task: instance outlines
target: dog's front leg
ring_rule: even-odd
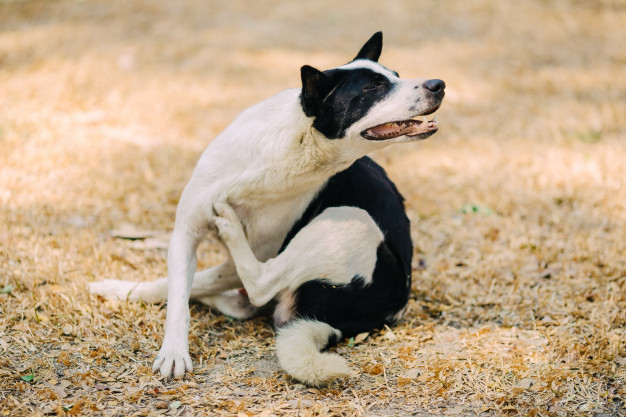
[[[168,251],[168,276],[167,280],[168,288],[168,298],[164,340],[161,348],[153,364],[153,372],[159,371],[165,377],[173,376],[180,377],[187,371],[192,371],[192,362],[189,355],[188,340],[189,325],[190,321],[189,301],[192,284],[196,266],[196,251],[200,240],[206,230],[207,215],[202,216],[201,209],[189,210],[188,205],[184,203],[185,192],[183,193]]]

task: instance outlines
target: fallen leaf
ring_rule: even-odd
[[[402,377],[408,379],[412,379],[417,378],[420,374],[419,369],[417,368],[411,368],[413,369],[409,369],[402,374]]]
[[[169,234],[163,231],[149,230],[140,229],[133,225],[129,224],[123,224],[117,229],[110,230],[110,235],[113,237],[132,240],[143,239],[165,235]]]
[[[20,373],[26,371],[31,366],[27,363],[23,363],[19,365],[16,365],[15,369]]]
[[[384,372],[384,368],[382,364],[378,363],[367,363],[364,368],[365,372],[366,372],[371,375],[378,375]]]
[[[64,387],[60,385],[50,384],[50,381],[48,381],[49,386],[48,384],[49,389],[55,393],[57,397],[62,399],[67,397],[68,395],[65,391]]]
[[[355,338],[354,336],[354,343],[357,344],[363,341],[369,336],[369,332],[359,333]]]
[[[30,382],[34,380],[34,374],[30,374],[28,375],[22,376],[21,379],[27,382]]]
[[[417,381],[421,382],[425,382],[432,378],[433,375],[429,373],[424,373],[418,377],[417,380]]]
[[[515,387],[523,389],[528,389],[537,382],[536,381],[536,380],[532,378],[526,378],[519,380],[515,385]]]
[[[463,406],[457,406],[455,407],[450,409],[446,411],[444,411],[443,415],[458,415],[462,413],[464,408]]]
[[[390,330],[384,334],[384,338],[390,340],[396,340],[397,338],[397,336]]]
[[[397,381],[398,385],[398,386],[402,387],[412,382],[412,379],[410,378],[398,377]]]
[[[166,235],[162,237],[151,237],[144,240],[136,240],[132,242],[131,247],[135,249],[145,250],[156,249],[167,249],[169,246],[170,235]]]

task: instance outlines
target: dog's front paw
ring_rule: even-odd
[[[156,373],[157,371],[161,373],[162,376],[167,378],[171,377],[178,378],[182,377],[187,372],[192,372],[193,368],[191,359],[187,349],[170,349],[164,345],[159,352],[153,364],[152,371]]]
[[[138,300],[139,298],[137,294],[132,291],[141,283],[137,282],[112,279],[105,279],[100,281],[94,282],[88,284],[89,292],[95,295],[99,295],[106,299],[133,300]]]

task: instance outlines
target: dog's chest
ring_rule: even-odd
[[[233,207],[244,227],[247,239],[256,257],[262,262],[276,256],[286,236],[296,222],[302,215],[317,192],[313,191],[288,200],[277,201],[261,203],[257,202],[251,204],[250,202],[234,203]]]

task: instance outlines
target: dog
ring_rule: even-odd
[[[411,288],[411,263],[413,251],[409,222],[401,195],[381,167],[365,154],[392,144],[426,139],[438,130],[436,118],[429,120],[416,118],[435,112],[443,102],[445,83],[438,79],[403,79],[377,62],[382,52],[382,32],[377,32],[366,42],[351,62],[323,72],[306,65],[301,68],[302,87],[285,90],[243,111],[204,151],[179,201],[167,259],[168,277],[141,283],[108,279],[90,284],[91,293],[111,298],[157,302],[168,299],[164,341],[152,368],[166,377],[180,377],[193,369],[188,347],[190,297],[239,320],[249,318],[262,306],[274,301],[274,320],[277,330],[276,353],[281,367],[295,379],[312,386],[321,386],[352,372],[344,358],[323,350],[346,337],[380,328],[399,319],[406,308]],[[196,273],[196,252],[199,242],[209,233],[217,233],[229,253],[228,261]]]

